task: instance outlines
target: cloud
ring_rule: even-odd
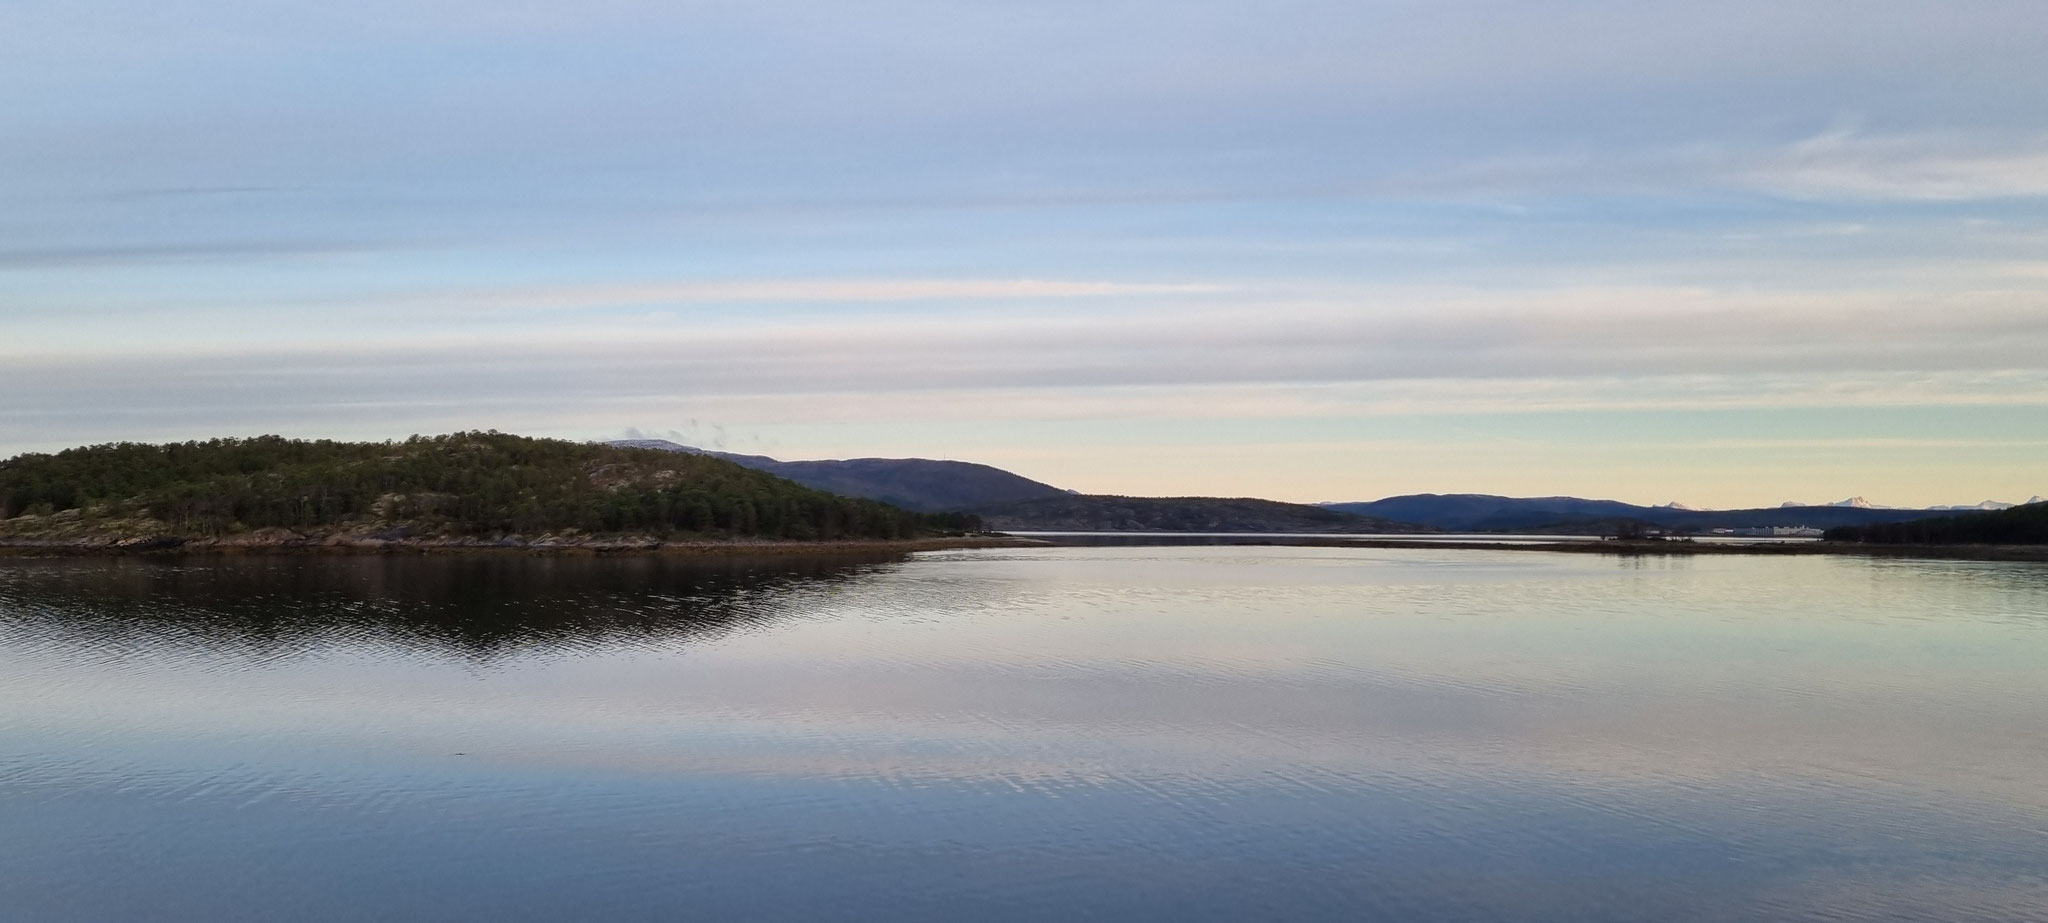
[[[1753,292],[1642,286],[1499,291],[1440,287],[1363,287],[1264,300],[1254,294],[1117,303],[1112,311],[1061,300],[1102,290],[1083,285],[1062,287],[1052,301],[991,310],[901,314],[858,312],[825,315],[736,312],[670,317],[659,313],[595,320],[569,315],[542,326],[433,321],[423,326],[337,327],[293,340],[273,333],[256,342],[214,336],[150,337],[129,345],[81,344],[66,352],[31,343],[2,353],[17,370],[96,363],[114,367],[173,367],[203,377],[235,372],[293,378],[552,368],[589,386],[714,389],[730,392],[1056,386],[1509,378],[1914,371],[2039,370],[2048,351],[2048,320],[2039,293],[2025,289],[1928,295],[1878,292]],[[914,297],[934,291],[918,284],[789,286],[769,285],[624,291],[698,297]],[[1045,287],[975,283],[964,289],[992,295]]]
[[[290,187],[251,185],[185,185],[150,188],[135,188],[114,190],[95,196],[101,200],[120,202],[132,202],[168,199],[201,198],[223,196],[238,196],[272,194],[296,191]]]
[[[1734,171],[1733,179],[1764,189],[1801,198],[1954,201],[1979,199],[2048,196],[2048,137],[2009,142],[1938,135],[1873,136],[1837,131],[1818,135],[1762,157],[1754,165]]]
[[[1474,355],[1454,361],[1446,351],[1400,362],[1399,346],[1383,371],[1358,366],[1342,347],[1324,353],[1271,343],[1228,358],[1214,345],[1155,350],[1102,344],[1048,355],[1053,337],[1039,332],[1011,353],[983,341],[935,339],[916,344],[891,344],[883,337],[837,338],[845,327],[800,343],[781,336],[511,347],[480,344],[468,353],[406,346],[125,359],[45,360],[0,368],[0,443],[41,442],[55,429],[76,432],[85,440],[181,420],[196,431],[289,428],[317,421],[348,421],[399,433],[515,419],[553,431],[624,427],[648,419],[702,417],[751,425],[906,421],[933,427],[996,420],[1242,420],[1645,410],[1663,413],[1789,407],[2048,406],[2048,369],[1926,371],[1761,369],[1676,373],[1653,361],[1619,373],[1607,363]]]
[[[1811,438],[1791,437],[1755,439],[1715,439],[1683,444],[1684,448],[1743,451],[1764,450],[1811,449],[1837,450],[1841,449],[1924,450],[2037,448],[2048,449],[2048,439],[2015,439],[1896,437],[1830,438]]]
[[[179,243],[112,243],[91,245],[0,248],[0,271],[88,266],[117,266],[188,262],[242,261],[374,252],[381,247],[367,243],[326,240],[246,240],[242,241],[198,241]]]
[[[1065,299],[1122,296],[1203,295],[1229,291],[1228,286],[1206,283],[1161,283],[1036,279],[867,279],[751,280],[473,289],[402,295],[387,301],[439,308],[569,308],[635,305],[783,302],[820,304],[882,302]],[[353,304],[362,306],[367,299],[350,299]]]
[[[1575,195],[1690,196],[1733,193],[1762,194],[1816,202],[1873,203],[1919,203],[2048,197],[2048,135],[2017,137],[1998,131],[1875,134],[1839,127],[1789,141],[1721,139],[1603,149],[1574,146],[1510,156],[1478,156],[1450,164],[1389,173],[1334,193],[1357,197],[1532,197],[1548,199]],[[1869,227],[1865,224],[1836,222],[1825,227]]]

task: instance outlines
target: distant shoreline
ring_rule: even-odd
[[[1059,542],[1030,536],[995,533],[980,535],[891,540],[863,539],[820,541],[742,539],[662,540],[647,538],[494,539],[474,538],[280,538],[273,535],[198,539],[154,538],[145,539],[79,538],[64,540],[0,538],[0,558],[191,556],[231,557],[282,555],[330,556],[495,554],[558,557],[634,556],[716,556],[884,553],[1061,546]],[[1292,536],[1246,533],[1242,541],[1231,541],[1228,533],[1208,534],[1220,545],[1540,552],[1629,556],[1764,555],[1827,555],[1954,560],[2048,562],[2048,546],[2006,545],[1891,545],[1817,541],[1736,543],[1730,542],[1582,540],[1547,541],[1421,540],[1335,534]],[[1114,535],[1131,545],[1144,545],[1144,533],[1075,533],[1069,535]]]
[[[88,557],[127,556],[394,555],[517,554],[541,556],[713,556],[863,553],[904,553],[924,551],[1042,546],[1045,542],[1004,534],[891,540],[861,539],[818,541],[737,539],[731,540],[577,539],[547,540],[451,538],[363,539],[310,539],[299,541],[248,541],[235,538],[182,540],[158,539],[125,541],[0,539],[0,557]]]
[[[1821,541],[1736,543],[1718,542],[1600,540],[1545,542],[1429,541],[1386,539],[1351,539],[1336,543],[1339,547],[1528,551],[1639,556],[1654,555],[1829,555],[1995,561],[2048,561],[2048,546],[2008,545],[1960,545],[1871,544]]]
[[[1264,546],[1446,550],[1523,551],[1630,556],[1749,555],[1839,555],[1869,557],[1997,561],[2048,562],[2048,545],[1978,544],[1886,544],[1808,540],[1750,541],[1623,540],[1576,537],[1552,540],[1523,535],[1513,540],[1409,538],[1382,535],[1246,534],[1234,539],[1230,533],[1067,532],[1029,534],[1050,539],[1052,544],[1091,547],[1166,545]],[[1147,542],[1148,535],[1159,540]]]

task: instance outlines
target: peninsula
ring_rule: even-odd
[[[837,496],[714,457],[484,432],[469,432],[388,442],[308,441],[272,436],[166,444],[108,444],[0,460],[0,549],[72,553],[186,550],[454,550],[500,548],[552,551],[768,551],[830,546],[921,548],[1007,541],[978,536],[980,524],[972,515],[910,512],[881,502]]]

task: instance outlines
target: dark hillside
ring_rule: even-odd
[[[764,456],[714,452],[662,440],[632,440],[612,443],[618,445],[713,456],[783,477],[813,488],[845,496],[876,500],[914,511],[935,512],[974,510],[989,506],[1066,495],[1064,490],[988,465],[961,461],[914,458],[864,458],[840,460],[784,461]]]
[[[1149,531],[1172,532],[1363,533],[1429,531],[1418,527],[1311,506],[1248,498],[1153,498],[1087,495],[1066,495],[984,508],[978,511],[989,529],[1009,531]]]
[[[2034,503],[2005,510],[1921,519],[1907,522],[1847,526],[1828,530],[1825,535],[1826,540],[1875,544],[2048,544],[2048,503]]]
[[[991,466],[951,460],[866,458],[835,461],[790,461],[765,470],[818,489],[849,496],[866,497],[910,509],[931,512],[969,510],[999,504],[1066,495],[1064,491]]]
[[[34,536],[57,528],[187,536],[222,536],[267,529],[319,532],[383,529],[421,535],[464,536],[564,531],[802,539],[897,538],[966,523],[966,517],[924,517],[876,502],[835,496],[713,457],[478,432],[373,444],[295,440],[272,436],[160,445],[114,444],[22,456],[0,462],[0,536]]]
[[[1746,510],[1692,510],[1634,505],[1610,500],[1592,500],[1570,497],[1517,498],[1470,494],[1447,495],[1421,494],[1392,497],[1376,501],[1322,504],[1326,508],[1430,526],[1449,531],[1496,532],[1586,532],[1601,522],[1618,519],[1642,521],[1664,529],[1691,531],[1792,526],[1820,528],[1900,521],[1944,515],[1940,512],[1828,506],[1786,507]]]
[[[1453,531],[1509,531],[1568,520],[1614,517],[1639,518],[1645,508],[1615,501],[1582,499],[1569,497],[1524,498],[1471,494],[1419,494],[1391,497],[1376,501],[1324,504],[1328,508],[1361,515],[1418,523]]]

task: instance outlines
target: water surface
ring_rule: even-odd
[[[2048,920],[2048,565],[1823,557],[1621,557],[1443,550],[1193,546],[1056,548],[833,559],[288,558],[0,562],[0,916],[10,920],[789,919],[860,916],[896,920]]]

